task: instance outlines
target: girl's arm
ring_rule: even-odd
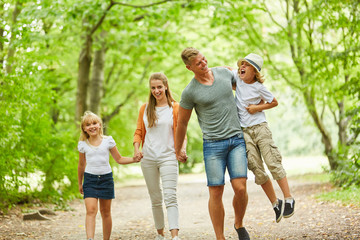
[[[247,107],[246,108],[249,113],[252,114],[268,109],[270,109],[277,106],[278,104],[278,103],[275,97],[274,97],[272,102],[270,103],[264,103],[256,105],[254,105],[252,104]]]
[[[78,171],[78,183],[79,191],[83,196],[83,187],[82,185],[84,173],[86,165],[86,162],[85,153],[83,153],[79,152],[79,156]]]
[[[116,146],[114,146],[114,147],[110,149],[110,152],[115,161],[119,164],[128,164],[138,162],[142,159],[138,157],[125,157],[121,156]]]

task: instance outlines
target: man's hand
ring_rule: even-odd
[[[246,110],[251,114],[254,114],[259,111],[258,109],[258,105],[256,105],[250,104],[247,108],[246,106]]]
[[[182,151],[176,155],[177,160],[180,162],[184,163],[186,162],[188,157],[185,151]]]

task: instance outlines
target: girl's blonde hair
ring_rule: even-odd
[[[92,112],[90,111],[86,111],[82,117],[81,119],[81,123],[80,128],[81,128],[80,141],[84,141],[89,138],[88,132],[87,134],[84,129],[84,128],[87,123],[99,123],[100,125],[99,133],[101,137],[102,135],[103,137],[103,123],[101,118]]]
[[[157,116],[156,113],[156,100],[152,93],[150,88],[149,98],[146,112],[148,123],[148,127],[150,128],[156,125]],[[159,72],[157,73],[153,73],[150,77],[149,81],[149,85],[152,80],[161,80],[163,84],[166,88],[165,93],[169,107],[172,107],[172,102],[175,101],[172,96],[171,93],[168,83],[168,80],[165,74]]]

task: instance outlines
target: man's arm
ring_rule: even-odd
[[[261,102],[257,105],[250,105],[247,107],[246,108],[249,113],[252,114],[268,109],[270,109],[277,106],[278,104],[278,103],[275,97],[274,97],[272,102],[270,103],[264,103],[263,101]]]
[[[182,156],[182,153],[184,152],[181,151],[184,141],[186,133],[189,120],[191,116],[192,110],[189,110],[179,106],[178,120],[177,129],[175,135],[175,143],[176,141],[175,147],[175,151],[178,159],[179,159],[186,161],[187,156]]]

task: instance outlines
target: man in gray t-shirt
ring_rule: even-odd
[[[225,183],[225,171],[228,170],[234,193],[233,205],[235,214],[235,221],[234,225],[240,239],[250,239],[248,233],[243,225],[243,218],[245,214],[248,198],[246,189],[247,171],[247,163],[245,143],[238,116],[232,88],[235,83],[234,75],[227,68],[208,68],[206,58],[196,48],[185,48],[181,55],[187,69],[194,73],[194,77],[184,90],[181,97],[175,143],[175,149],[177,157],[181,162],[185,162],[187,158],[186,154],[180,151],[186,134],[187,125],[194,107],[203,135],[203,145],[204,161],[209,191],[209,212],[217,239],[225,239],[224,234],[224,217],[225,213],[222,201],[222,197]]]

